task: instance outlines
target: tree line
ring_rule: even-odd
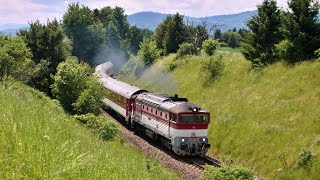
[[[159,56],[154,54],[166,55],[170,53],[177,53],[177,56],[181,56],[181,54],[190,55],[198,55],[203,48],[201,44],[209,38],[212,38],[219,42],[219,46],[226,46],[234,48],[240,47],[243,54],[247,60],[251,61],[254,67],[259,67],[282,60],[284,60],[289,63],[294,63],[313,59],[320,54],[320,27],[319,12],[320,6],[318,0],[287,0],[288,10],[278,8],[276,0],[264,0],[261,4],[257,6],[258,12],[245,23],[249,29],[232,29],[226,32],[222,32],[216,26],[213,36],[210,37],[210,33],[206,29],[213,29],[207,27],[205,22],[199,25],[195,26],[185,23],[182,16],[178,14],[172,16],[168,16],[156,29],[151,39],[142,42],[142,47],[158,47],[151,53],[146,50],[146,54],[153,54],[153,56],[144,56],[140,57],[148,64],[151,64],[155,58]]]
[[[96,78],[92,76],[94,65],[108,60],[114,56],[123,58],[123,61],[127,61],[130,55],[136,55],[139,49],[139,45],[143,38],[151,36],[152,32],[150,30],[137,28],[136,26],[130,26],[122,8],[118,7],[113,8],[107,7],[92,10],[87,7],[78,3],[70,3],[61,21],[54,19],[41,24],[37,19],[37,21],[29,23],[30,28],[26,30],[21,30],[14,37],[0,35],[0,81],[8,82],[13,78],[21,81],[45,93],[54,98],[58,99],[64,109],[73,114],[99,113],[100,103],[103,92],[97,82]]]

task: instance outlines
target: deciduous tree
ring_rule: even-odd
[[[106,30],[99,20],[96,19],[93,12],[86,6],[82,5],[82,6],[78,3],[70,3],[66,12],[63,16],[63,26],[66,33],[73,43],[73,49],[72,54],[82,60],[84,60],[87,62],[92,62],[97,50],[98,50],[99,46],[103,43],[105,39]]]
[[[22,37],[17,36],[15,37],[11,37],[1,36],[0,34],[0,81],[6,79],[7,79],[7,77],[11,76],[19,80],[26,81],[30,78],[31,73],[31,68],[33,64],[32,59],[31,61],[32,55],[32,54],[30,50],[27,46]]]
[[[80,64],[76,57],[68,57],[66,61],[59,64],[56,75],[53,77],[54,81],[52,88],[53,95],[58,99],[65,110],[72,113],[80,113],[78,114],[87,113],[98,113],[100,106],[100,100],[102,97],[101,91],[99,88],[102,86],[97,85],[97,80],[93,77],[91,75],[90,67],[86,64],[82,62]]]
[[[149,38],[144,38],[143,42],[140,43],[140,49],[138,53],[138,55],[142,60],[145,64],[146,66],[150,66],[154,61],[156,59],[160,56],[160,53],[158,49],[157,48],[155,41]]]
[[[26,30],[20,30],[18,34],[19,36],[23,36],[28,47],[31,49],[33,56],[32,60],[34,61],[37,66],[35,67],[33,75],[28,83],[30,85],[50,95],[50,90],[49,86],[52,84],[51,75],[56,73],[56,69],[59,63],[65,60],[67,56],[71,56],[72,45],[71,47],[71,42],[67,37],[62,28],[61,24],[55,19],[51,21],[49,19],[46,24],[41,24],[38,20],[30,23],[30,29]]]

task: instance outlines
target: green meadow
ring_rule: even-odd
[[[162,166],[157,162],[147,157],[141,152],[130,145],[125,144],[123,140],[119,137],[111,141],[105,141],[99,140],[98,136],[89,129],[80,124],[69,115],[64,112],[60,105],[43,94],[31,88],[16,82],[11,83],[0,83],[0,179],[181,179],[181,177],[172,171]]]
[[[204,56],[193,56],[175,60],[173,54],[157,60],[155,64],[140,78],[133,83],[137,85],[152,91],[168,93],[179,93],[179,96],[188,98],[190,102],[198,104],[211,112],[211,122],[209,130],[209,140],[212,145],[208,153],[228,164],[240,165],[249,168],[260,177],[270,179],[320,179],[320,173],[320,61],[306,62],[294,65],[289,65],[283,62],[279,62],[260,69],[252,69],[250,62],[245,60],[241,53],[236,50],[221,49],[217,52],[223,56],[224,71],[221,76],[213,80],[209,80],[200,74],[202,61],[210,57]],[[161,81],[151,81],[166,72],[168,65],[174,60],[178,65],[173,71],[167,72],[166,76],[173,79],[169,82],[175,81],[177,89],[171,88]],[[311,152],[311,160],[299,155],[304,151]],[[132,82],[133,78],[123,78],[127,81]]]

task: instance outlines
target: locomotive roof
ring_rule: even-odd
[[[209,112],[203,109],[199,106],[195,104],[189,103],[180,103],[170,109],[171,112],[177,114],[183,112],[197,112],[204,113]]]
[[[189,103],[188,103],[186,98],[178,98],[177,96],[173,97],[163,94],[143,93],[137,97],[138,102],[139,101],[140,101],[145,104],[150,105],[154,107],[169,111],[169,110],[174,113],[189,112],[194,112],[194,110],[192,109],[196,108],[197,112],[207,112],[206,110],[202,109],[201,108],[201,107],[195,104]]]
[[[146,91],[137,87],[115,79],[108,76],[106,77],[100,78],[99,82],[100,81],[104,87],[122,96],[128,99],[132,98],[132,96],[140,92],[146,92]]]

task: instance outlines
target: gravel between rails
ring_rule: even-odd
[[[147,156],[157,160],[158,161],[167,167],[181,174],[184,179],[190,180],[199,179],[200,176],[202,171],[199,169],[191,165],[188,162],[184,161],[182,157],[179,157],[175,155],[171,152],[170,151],[163,148],[159,147],[159,145],[154,142],[152,142],[144,137],[130,130],[124,125],[122,121],[116,121],[121,124],[121,136],[123,140],[129,144],[133,145],[144,152]],[[112,119],[116,119],[115,118],[109,115],[109,114],[105,112],[102,114]]]

